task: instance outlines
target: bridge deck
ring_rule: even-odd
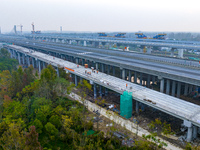
[[[28,55],[37,59],[53,65],[53,66],[57,66],[66,67],[71,69],[75,71],[73,71],[67,70],[71,73],[82,77],[88,80],[90,80],[94,81],[94,83],[101,85],[119,93],[123,93],[124,90],[126,90],[133,93],[132,95],[134,99],[150,106],[167,113],[181,119],[184,119],[190,121],[194,124],[200,127],[200,106],[194,104],[174,97],[155,91],[136,84],[108,75],[104,73],[99,72],[97,75],[97,73],[93,73],[91,69],[87,67],[87,69],[82,66],[77,67],[77,65],[73,63],[66,61],[62,59],[58,58],[53,59],[53,56],[52,56],[21,47],[13,45],[7,47],[14,49],[22,53],[26,53]],[[85,70],[91,72],[91,75],[85,74]],[[126,88],[126,83],[128,84],[128,88]]]

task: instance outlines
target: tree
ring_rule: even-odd
[[[56,137],[58,133],[58,131],[54,125],[49,122],[45,125],[45,129],[48,134],[49,135],[51,140],[55,139],[55,135]]]
[[[40,120],[36,119],[35,119],[33,123],[34,127],[35,127],[37,132],[40,133],[42,133],[43,126]],[[31,128],[30,127],[30,129],[31,129]]]
[[[38,143],[38,133],[36,131],[35,126],[31,126],[29,129],[29,133],[27,133],[25,139],[26,139],[25,146],[24,150],[42,150],[40,143],[39,141]]]
[[[4,48],[1,48],[0,51],[0,57],[3,58],[10,58],[10,53],[8,52],[9,51]]]
[[[4,149],[19,149],[19,150],[24,148],[25,144],[25,137],[23,132],[20,127],[13,123],[12,123],[9,125],[9,129],[3,133],[2,137],[0,139],[0,144],[3,148]]]

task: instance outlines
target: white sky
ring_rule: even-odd
[[[63,27],[63,31],[94,31],[92,32],[101,31],[118,31],[133,32],[141,30],[142,31],[181,31],[185,32],[189,31],[194,32],[200,32],[200,0],[0,0],[0,25],[2,32],[7,32],[11,31],[14,25],[22,24],[25,31],[31,31],[31,23],[34,22],[36,30],[55,30],[59,31],[61,26]]]

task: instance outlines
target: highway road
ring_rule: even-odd
[[[184,83],[188,83],[194,85],[200,86],[200,70],[198,70],[171,65],[154,62],[131,58],[130,55],[135,55],[132,57],[142,57],[144,58],[148,56],[146,55],[142,55],[142,54],[114,51],[99,49],[97,49],[89,48],[93,50],[93,51],[88,52],[88,50],[81,49],[77,49],[65,47],[50,45],[48,45],[44,43],[36,43],[31,42],[27,43],[24,41],[15,41],[15,44],[21,45],[30,48],[35,48],[64,54],[69,55],[80,58],[88,59],[97,62],[101,63],[108,64],[118,67],[137,71],[140,72],[157,76],[160,76],[164,78],[179,81]],[[166,57],[166,61],[170,59],[176,62],[180,61],[179,59],[167,58]],[[163,59],[163,57],[153,56],[152,55],[152,59],[154,58],[159,59]],[[100,53],[99,51],[104,51],[106,53]]]
[[[49,64],[51,64],[56,67],[58,66],[70,68],[71,70],[67,69],[66,71],[68,71],[71,73],[86,79],[91,80],[95,83],[101,85],[114,91],[121,94],[125,91],[132,92],[133,99],[148,105],[152,107],[174,116],[181,119],[185,119],[192,122],[195,125],[200,127],[200,106],[191,103],[159,92],[155,91],[139,85],[111,76],[104,73],[99,72],[97,75],[97,73],[93,73],[91,69],[87,67],[87,71],[92,73],[90,74],[92,75],[85,74],[85,70],[86,70],[83,66],[77,67],[77,65],[68,61],[62,60],[64,59],[56,58],[54,60],[53,56],[39,52],[35,51],[35,52],[25,48],[19,46],[11,45],[10,46],[6,46],[6,47],[17,50],[18,51],[32,57],[36,58]],[[126,84],[128,84],[128,87],[126,87]],[[146,100],[151,100],[149,101]]]

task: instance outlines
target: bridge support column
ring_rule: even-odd
[[[150,87],[150,77],[151,77],[148,73],[147,78],[147,87]]]
[[[100,97],[102,97],[102,86],[99,86],[100,90],[99,88],[100,93]]]
[[[105,88],[105,96],[108,96],[108,90],[109,89]]]
[[[193,89],[193,85],[189,85],[189,95],[191,93]]]
[[[178,49],[178,58],[183,58],[183,49]]]
[[[101,64],[103,74],[105,71],[105,65],[103,64]]]
[[[22,54],[22,61],[24,65],[25,63],[25,56],[26,55]]]
[[[166,95],[167,93],[169,96],[170,88],[170,81],[171,80],[167,79],[166,91]]]
[[[75,86],[77,86],[78,85],[77,80],[77,75],[75,75]]]
[[[43,62],[43,70],[45,67],[45,62]]]
[[[143,73],[140,73],[140,85],[142,85]]]
[[[110,75],[110,65],[107,65],[107,74]]]
[[[85,42],[84,40],[84,45],[82,46],[87,46],[86,40]]]
[[[113,66],[113,76],[115,76],[115,66]]]
[[[125,80],[125,70],[126,69],[122,68],[122,79]]]
[[[179,98],[180,97],[181,89],[181,82],[178,82],[177,87],[177,97]]]
[[[193,125],[193,139],[196,139],[197,138],[197,134],[198,130],[197,126]]]
[[[187,136],[186,140],[187,142],[191,142],[192,138],[192,130],[193,128],[192,127],[188,127]]]
[[[153,76],[152,79],[152,83],[155,84],[155,76]]]
[[[29,56],[25,56],[27,57],[28,68],[30,65],[30,61]]]
[[[169,56],[174,57],[174,48],[171,48],[171,55]]]
[[[12,50],[9,49],[10,57],[11,58],[13,58]]]
[[[140,102],[136,101],[136,113],[139,114],[139,103]]]
[[[96,70],[98,70],[98,63],[94,64],[96,65]]]
[[[131,71],[129,69],[129,73],[128,78],[129,82],[131,82]]]
[[[38,61],[38,65],[39,75],[41,72],[41,63],[39,59]]]
[[[94,88],[94,99],[98,98],[97,97],[96,90],[96,83],[93,84]]]
[[[59,76],[59,68],[57,66],[56,70],[58,78]]]
[[[147,48],[147,54],[151,54],[152,49],[151,48]]]
[[[34,69],[35,67],[35,62],[33,56],[32,58],[32,63]]]
[[[164,90],[164,79],[163,77],[160,81],[160,92],[162,92],[163,94]]]
[[[76,58],[76,64],[79,64],[79,58]]]
[[[188,94],[188,84],[186,82],[184,90],[184,96],[187,96]]]
[[[173,81],[172,84],[172,96],[175,96],[176,88],[176,81]]]
[[[17,55],[18,53],[18,58],[19,64],[20,66],[21,62],[20,53],[18,51]]]
[[[137,72],[135,70],[134,75],[134,83],[137,84]]]

